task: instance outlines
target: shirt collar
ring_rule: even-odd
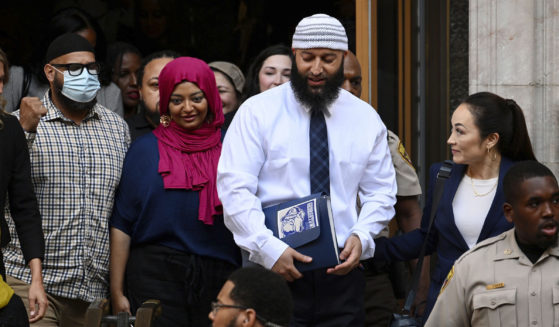
[[[288,88],[289,90],[288,95],[290,92],[291,101],[297,106],[310,115],[310,111],[311,111],[310,107],[307,106],[301,102],[299,100],[296,95],[292,85],[291,81],[290,81],[276,87],[279,88]]]
[[[522,252],[518,246],[515,239],[514,234],[514,228],[513,228],[506,232],[502,236],[502,241],[497,243],[497,252],[494,259],[495,261],[500,260],[513,259],[517,259],[521,256]]]
[[[47,110],[47,113],[44,118],[45,121],[63,120],[64,121],[71,122],[71,120],[64,116],[62,112],[56,107],[52,100],[50,90],[49,88],[45,93],[43,100],[43,104]],[[102,118],[102,114],[98,107],[100,106],[97,102],[94,106],[83,120],[83,122],[93,118],[100,119]]]
[[[548,254],[556,257],[559,257],[559,246],[557,245],[553,247],[547,250]]]
[[[310,107],[309,107],[302,103],[298,100],[296,100],[299,105],[304,111],[310,115],[311,114],[311,110]]]
[[[497,247],[497,252],[494,260],[519,259],[524,263],[524,258],[527,264],[532,265],[532,264],[519,247],[516,241],[515,233],[515,227],[506,232],[502,243],[500,241]],[[552,247],[543,252],[541,256],[537,262],[539,262],[543,259],[549,255],[559,257],[559,248],[556,244],[556,246]]]

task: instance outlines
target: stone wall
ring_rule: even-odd
[[[529,132],[537,158],[551,169],[559,178],[559,0],[470,0],[469,11],[469,92],[490,91],[505,97],[514,99],[524,111],[526,118]]]

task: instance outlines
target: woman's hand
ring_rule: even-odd
[[[116,315],[120,312],[126,312],[130,315],[132,315],[131,311],[130,310],[130,305],[128,299],[121,293],[119,294],[111,294],[111,299],[113,314]]]
[[[37,258],[33,258],[29,263],[31,270],[32,275],[32,279],[28,293],[29,305],[29,322],[34,322],[38,321],[43,318],[46,312],[48,305],[48,301],[46,293],[44,289],[42,275],[42,267],[41,260]]]
[[[124,295],[124,279],[127,261],[129,256],[131,239],[129,235],[116,228],[111,227],[110,232],[110,286],[112,309],[114,314],[121,312],[128,312],[131,316],[129,300]]]

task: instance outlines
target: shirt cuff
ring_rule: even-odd
[[[369,258],[373,257],[375,247],[374,242],[369,242],[368,238],[368,234],[357,230],[352,230],[350,235],[356,235],[359,239],[361,241],[362,251],[360,260],[368,259]]]
[[[29,148],[30,148],[34,141],[36,136],[36,132],[28,132],[24,130],[24,134],[27,141],[28,147]]]
[[[260,264],[267,269],[271,269],[276,262],[283,253],[288,248],[287,244],[275,237],[270,237],[258,252],[254,252],[250,255],[249,260]]]
[[[33,142],[35,140],[35,136],[37,136],[37,134],[38,133],[34,132],[23,131],[24,134],[25,132],[25,137],[27,140],[27,142]]]

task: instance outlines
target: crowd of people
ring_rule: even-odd
[[[557,239],[559,223],[559,190],[555,176],[535,159],[522,110],[515,101],[485,91],[470,95],[452,112],[449,140],[454,165],[438,206],[432,206],[434,184],[441,164],[432,165],[424,210],[420,209],[419,196],[423,193],[412,163],[397,135],[388,129],[372,106],[361,100],[361,65],[348,47],[347,33],[338,19],[321,13],[303,18],[295,29],[291,45],[275,44],[260,51],[246,73],[228,60],[208,62],[166,48],[142,52],[138,46],[123,42],[106,43],[97,23],[79,9],[66,9],[54,16],[46,46],[37,48],[33,69],[12,66],[0,49],[0,149],[0,201],[7,203],[1,222],[0,291],[0,326],[83,326],[88,306],[97,299],[110,298],[112,312],[134,314],[146,299],[159,299],[163,307],[153,326],[387,326],[398,307],[396,289],[406,289],[406,280],[395,280],[398,263],[407,261],[413,267],[423,245],[436,259],[433,272],[425,262],[413,311],[419,324],[436,326],[509,325],[512,318],[520,325],[551,325],[559,323],[553,315],[558,278],[553,273],[559,254]],[[295,266],[314,260],[286,244],[265,225],[263,208],[321,192],[329,196],[340,265],[301,272]],[[401,234],[389,238],[388,223],[395,218]],[[432,230],[427,234],[431,211],[436,214]],[[528,304],[536,298],[542,311]],[[239,269],[248,262],[261,266]]]

